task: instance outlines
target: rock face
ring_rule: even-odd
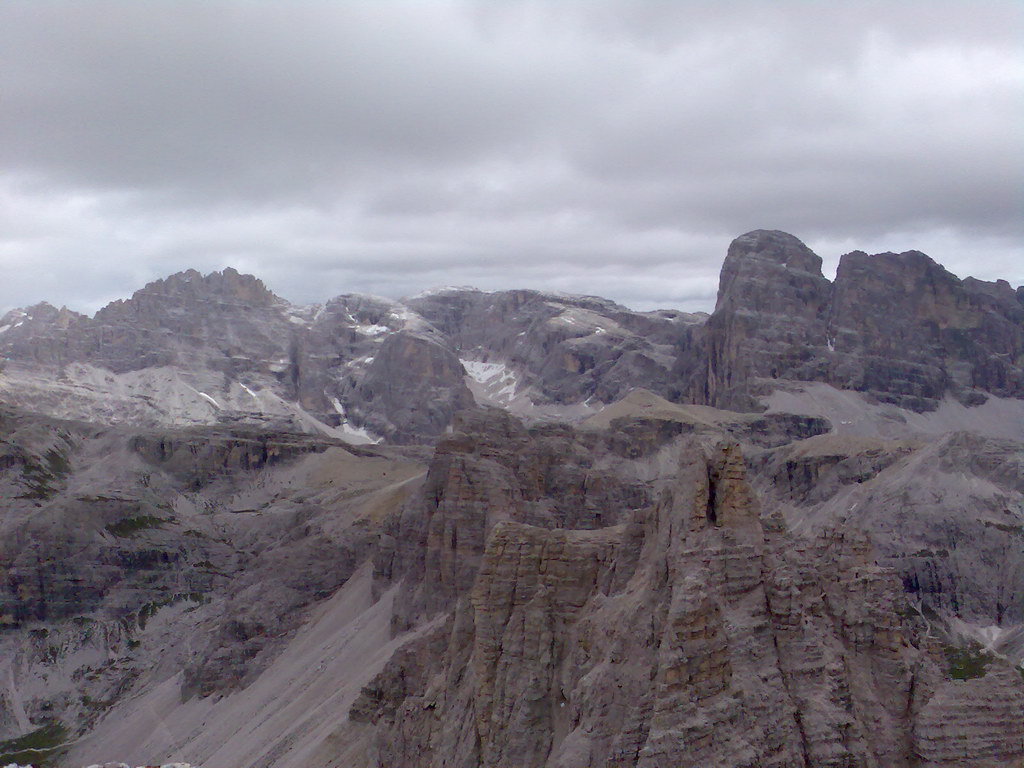
[[[335,592],[367,557],[377,534],[365,515],[400,502],[404,490],[394,489],[422,472],[419,462],[372,450],[348,448],[340,441],[293,433],[269,433],[239,428],[198,431],[139,432],[96,427],[6,411],[0,412],[0,485],[5,501],[0,527],[0,743],[59,721],[70,734],[81,733],[147,682],[181,674],[183,696],[224,694],[256,678],[310,609]]]
[[[801,380],[818,380],[822,375],[821,362],[813,352],[826,347],[831,286],[821,273],[821,259],[796,238],[781,232],[755,231],[737,238],[730,246],[722,271],[716,307],[706,326],[707,372],[702,391],[696,393],[701,401],[722,406],[751,406],[748,381],[758,378],[789,378]]]
[[[361,404],[362,422],[375,433],[399,442],[410,442],[423,435],[438,435],[450,425],[454,411],[473,406],[473,397],[465,383],[465,372],[458,358],[446,344],[428,336],[403,331],[389,335],[382,343],[355,391]]]
[[[555,295],[526,290],[485,293],[471,290],[447,289],[410,300],[409,305],[451,339],[460,356],[474,360],[501,360],[520,374],[520,386],[531,389],[535,400],[566,404],[589,400],[610,402],[620,398],[641,381],[646,389],[677,399],[680,394],[674,368],[678,356],[692,344],[688,337],[707,317],[668,310],[645,313],[634,312],[600,297]]]
[[[1024,687],[1016,673],[994,673],[969,685],[942,682],[941,658],[920,621],[912,621],[895,573],[876,566],[865,538],[834,533],[807,545],[793,538],[779,515],[761,510],[738,443],[708,434],[670,439],[646,455],[629,460],[611,459],[609,435],[558,434],[566,457],[575,441],[589,441],[591,462],[614,482],[660,466],[652,495],[621,496],[618,517],[601,521],[527,518],[535,443],[553,440],[552,434],[513,432],[505,417],[494,424],[467,423],[440,448],[425,489],[426,505],[407,509],[395,522],[398,541],[410,542],[377,560],[381,587],[400,579],[408,598],[396,603],[395,630],[426,620],[435,628],[398,653],[353,706],[352,718],[377,724],[376,765],[748,766],[952,765],[978,756],[1007,765],[1024,758],[1020,717],[1007,714]],[[947,705],[975,724],[960,730],[940,726]],[[453,460],[463,452],[487,458],[479,464]],[[967,732],[979,734],[975,743],[952,737]]]
[[[708,355],[705,372],[696,377],[695,396],[715,405],[749,407],[770,380],[824,381],[840,388],[866,392],[877,399],[917,411],[934,409],[948,391],[970,405],[983,401],[985,392],[1008,397],[1024,396],[1024,303],[1007,282],[988,283],[970,278],[961,281],[919,251],[871,256],[857,250],[842,257],[834,284],[821,276],[821,260],[793,236],[773,231],[753,231],[733,241],[723,269],[717,307],[707,324]]]
[[[1,672],[10,683],[0,691],[0,743],[59,718],[75,736],[74,760],[105,759],[102,745],[150,745],[128,759],[247,765],[570,766],[895,766],[1012,765],[1024,758],[1024,682],[1005,660],[986,650],[974,657],[936,612],[919,613],[902,571],[878,565],[869,539],[849,519],[794,535],[785,521],[821,511],[851,488],[893,489],[884,476],[926,448],[913,441],[841,452],[825,421],[808,417],[738,413],[674,404],[649,393],[632,397],[578,427],[556,423],[528,425],[496,408],[461,411],[425,466],[390,449],[348,447],[328,439],[239,428],[144,431],[102,428],[13,413],[4,416],[2,481],[10,500],[0,533]],[[969,455],[975,475],[1008,488],[1018,481],[1015,465],[964,437],[945,438],[923,463],[962,468]],[[947,593],[987,600],[981,585],[959,575]],[[345,698],[316,678],[362,680]],[[136,712],[161,711],[163,741]],[[1003,596],[1013,606],[1021,604],[1020,584]],[[965,545],[960,561],[984,559]],[[259,728],[237,722],[236,707]]]
[[[211,423],[241,423],[322,433],[362,443],[386,437],[391,443],[421,440],[443,432],[455,410],[472,402],[461,365],[445,339],[422,320],[394,302],[366,297],[339,297],[322,308],[296,308],[274,295],[256,278],[229,269],[204,276],[192,270],[150,284],[125,301],[115,301],[90,318],[46,305],[14,311],[0,321],[0,347],[7,359],[2,392],[7,403],[60,416],[140,426],[166,426]]]
[[[5,317],[3,324],[9,326],[3,337],[6,356],[16,360],[29,360],[58,367],[71,362],[88,361],[117,373],[173,363],[202,364],[225,369],[232,364],[241,369],[276,359],[287,346],[287,326],[277,310],[278,301],[257,278],[228,269],[204,277],[193,269],[149,284],[127,300],[112,302],[91,318],[43,304],[31,308],[22,315]]]
[[[794,524],[811,531],[837,526],[862,530],[876,543],[878,558],[899,573],[906,591],[930,609],[986,625],[1012,625],[1024,620],[1024,554],[1020,546],[1024,500],[1024,448],[1019,441],[1000,440],[965,432],[954,432],[930,439],[887,440],[823,435],[758,455],[755,460],[758,485],[765,497]]]

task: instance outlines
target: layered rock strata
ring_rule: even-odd
[[[834,283],[821,276],[821,259],[794,237],[783,232],[757,230],[735,239],[730,247],[723,269],[716,308],[706,326],[706,361],[695,377],[694,396],[719,406],[750,407],[771,380],[820,381],[870,394],[875,398],[917,411],[934,409],[948,391],[969,405],[984,401],[986,392],[1007,397],[1024,397],[1024,305],[1021,294],[1004,281],[991,283],[969,278],[961,280],[918,251],[870,256],[858,250],[842,256]]]
[[[523,522],[529,508],[521,494],[531,483],[518,468],[535,450],[534,437],[520,434],[489,455],[489,467],[452,471],[451,448],[441,450],[431,470],[444,477],[427,496],[438,503],[406,511],[403,523],[449,533],[426,538],[427,555],[421,563],[387,557],[377,576],[386,583],[401,577],[410,599],[396,605],[396,628],[432,618],[437,628],[396,655],[352,709],[354,719],[377,724],[376,765],[594,766],[727,765],[766,766],[949,765],[974,758],[973,750],[1006,764],[1024,757],[1019,718],[1008,717],[1001,699],[1015,700],[1024,690],[1018,675],[993,672],[979,685],[944,683],[940,651],[911,616],[894,572],[875,565],[866,538],[835,533],[810,545],[793,538],[779,514],[761,511],[739,444],[698,435],[670,440],[638,462],[607,462],[614,478],[657,464],[655,495],[622,506],[619,517],[588,528],[562,520]],[[958,739],[953,728],[939,728],[936,713],[960,705],[978,739]],[[478,429],[451,437],[451,446],[489,439]],[[432,548],[448,551],[456,568],[429,554]],[[471,522],[476,533],[468,539],[455,535]],[[600,458],[605,450],[598,439],[591,452]],[[458,506],[443,502],[450,492],[458,495]],[[473,482],[478,472],[490,478],[486,485]],[[483,485],[486,495],[466,493]]]
[[[0,745],[59,723],[70,742],[127,699],[179,675],[182,697],[220,695],[247,686],[274,660],[310,609],[334,594],[369,556],[378,534],[376,518],[401,504],[423,469],[419,461],[369,448],[354,448],[336,440],[295,433],[270,434],[242,428],[151,432],[104,428],[0,410],[0,490],[5,500],[0,522]]]

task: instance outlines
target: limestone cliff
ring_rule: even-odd
[[[985,401],[985,392],[1010,397],[1024,396],[1024,304],[1006,281],[989,283],[971,278],[961,280],[918,251],[870,256],[857,250],[842,257],[833,283],[821,275],[821,259],[790,234],[758,230],[733,240],[723,267],[717,305],[706,326],[707,366],[695,377],[694,397],[719,406],[752,407],[774,380],[820,381],[868,393],[876,399],[918,411],[935,409],[947,391],[970,405]]]
[[[393,554],[377,564],[382,587],[399,579],[407,599],[396,603],[395,628],[432,619],[434,629],[398,653],[353,706],[353,719],[377,724],[376,765],[439,766],[888,766],[1007,765],[1024,758],[1024,722],[1001,702],[1024,695],[1019,675],[995,671],[971,685],[944,682],[945,666],[939,647],[907,604],[895,573],[876,565],[866,538],[833,532],[809,544],[793,537],[779,514],[763,510],[749,482],[741,445],[712,430],[658,441],[643,457],[613,458],[610,435],[559,434],[569,465],[575,463],[573,443],[590,440],[588,464],[612,482],[648,473],[652,495],[616,495],[618,515],[597,524],[557,517],[526,522],[536,475],[528,470],[545,434],[525,432],[500,419],[497,424],[467,423],[438,451],[427,486],[427,506],[405,510],[397,529],[427,531],[423,560]],[[940,725],[953,709],[966,721],[962,728]],[[475,464],[452,460],[462,451],[478,458]]]

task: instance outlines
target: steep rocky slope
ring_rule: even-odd
[[[525,430],[505,417],[474,418],[439,444],[422,499],[392,520],[391,542],[375,558],[379,591],[401,584],[392,620],[395,632],[429,623],[433,629],[406,644],[356,701],[351,718],[376,725],[374,764],[419,766],[774,765],[800,766],[1009,764],[1024,758],[1023,688],[1018,674],[998,666],[978,683],[947,683],[940,645],[908,605],[894,572],[877,566],[865,538],[834,532],[807,543],[792,536],[778,512],[762,508],[748,480],[742,449],[727,427],[658,418],[619,418],[606,430]],[[539,498],[535,488],[548,475],[536,467],[557,443],[569,473],[583,473],[584,481],[562,483]],[[616,516],[601,519],[573,513],[588,506],[589,479],[602,476]],[[622,429],[648,436],[627,441],[629,458],[620,455]],[[962,725],[953,728],[945,718],[955,711]]]
[[[472,402],[461,365],[445,339],[397,303],[370,297],[338,297],[323,307],[296,308],[269,292],[258,279],[227,269],[204,277],[191,270],[148,285],[127,300],[112,303],[90,318],[43,304],[10,313],[0,321],[0,349],[7,360],[0,376],[0,397],[9,404],[65,418],[142,426],[239,423],[325,434],[361,444],[383,438],[399,443],[435,434],[444,429],[455,410]]]
[[[5,530],[4,541],[34,543],[5,549],[4,709],[9,736],[60,718],[73,738],[64,766],[114,759],[242,766],[417,765],[591,765],[996,766],[1024,760],[1024,682],[1000,655],[977,651],[903,590],[898,571],[878,565],[870,542],[854,525],[824,526],[811,537],[791,533],[780,498],[811,500],[796,482],[759,492],[760,481],[785,461],[831,455],[820,442],[838,439],[821,418],[741,414],[670,403],[652,394],[633,395],[583,426],[525,424],[497,410],[462,412],[425,467],[416,458],[304,436],[240,431],[142,433],[6,416],[10,462],[4,475],[25,510]],[[881,476],[913,448],[896,444],[889,453],[848,451],[849,473],[817,482],[824,497],[858,473]],[[114,454],[123,470],[113,478],[95,462]],[[39,555],[64,547],[59,569]],[[173,503],[145,507],[150,492]],[[993,477],[1005,470],[981,459]]]
[[[269,433],[238,428],[197,431],[141,432],[42,419],[32,415],[4,412],[0,418],[0,481],[5,501],[0,533],[0,747],[14,737],[49,733],[59,741],[69,740],[127,697],[176,675],[181,697],[203,697],[247,686],[280,653],[283,643],[303,622],[308,611],[334,594],[368,556],[376,535],[376,519],[402,500],[423,467],[418,459],[384,451],[350,448],[340,441],[293,433]]]
[[[689,337],[707,316],[668,310],[644,313],[635,312],[600,297],[555,295],[526,290],[487,292],[446,288],[410,300],[409,305],[451,339],[463,358],[500,361],[519,373],[519,385],[530,390],[534,400],[564,404],[591,401],[606,403],[617,400],[642,381],[645,388],[676,400],[681,395],[673,369],[679,356],[690,347]]]

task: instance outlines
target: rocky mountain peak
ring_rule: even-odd
[[[768,260],[790,268],[820,274],[822,261],[820,257],[807,247],[803,242],[793,235],[779,230],[753,230],[734,239],[729,248],[727,259],[744,257]]]
[[[794,277],[799,275],[802,282],[816,283],[824,280],[821,270],[822,259],[794,236],[784,232],[771,230],[756,230],[740,236],[731,243],[722,268],[716,310],[720,309],[732,302],[749,300],[753,296],[748,289],[754,285],[792,282]]]
[[[221,271],[214,271],[204,276],[195,269],[189,269],[149,283],[137,292],[129,299],[112,302],[97,313],[97,319],[102,320],[126,314],[145,314],[176,305],[194,305],[200,302],[207,304],[241,304],[257,307],[268,307],[280,301],[259,279],[252,275],[240,273],[231,266]]]
[[[948,392],[969,404],[983,401],[982,391],[1017,397],[1024,391],[1024,370],[1019,363],[1024,346],[1024,318],[1018,297],[1010,285],[958,278],[921,251],[876,254],[854,251],[842,256],[834,284],[821,274],[821,259],[795,237],[782,232],[758,230],[739,237],[731,245],[722,271],[716,311],[707,324],[707,377],[696,389],[709,403],[740,408],[755,407],[757,397],[773,386],[772,380],[823,381],[845,389],[866,391],[881,400],[919,411],[934,409]]]
[[[204,275],[193,268],[150,283],[130,298],[112,303],[90,318],[45,305],[9,313],[0,322],[0,352],[23,378],[0,383],[10,401],[74,417],[100,409],[112,421],[139,421],[143,412],[162,422],[170,411],[200,422],[290,414],[294,405],[329,427],[367,429],[387,440],[415,441],[434,437],[446,429],[454,409],[475,400],[531,416],[571,414],[579,418],[641,386],[668,400],[759,411],[764,396],[788,382],[823,382],[918,411],[934,409],[949,392],[967,404],[982,402],[987,393],[1015,397],[1024,391],[1024,305],[1009,283],[959,279],[920,251],[871,255],[857,250],[844,256],[834,284],[821,274],[822,259],[791,233],[757,229],[735,238],[724,261],[716,310],[711,317],[672,312],[636,312],[605,299],[529,290],[485,291],[449,288],[402,300],[346,294],[314,307],[296,307],[275,296],[259,279],[230,268]],[[109,408],[102,400],[114,391],[132,407]],[[167,397],[166,377],[179,377],[174,398]],[[125,380],[107,378],[103,371],[133,375]],[[47,394],[29,397],[26,382]]]
[[[708,322],[707,379],[702,388],[707,402],[733,407],[750,408],[753,404],[744,388],[751,378],[777,378],[787,366],[807,358],[798,353],[791,363],[791,350],[826,345],[825,327],[832,285],[821,273],[821,259],[796,237],[780,231],[757,230],[734,239],[722,268],[716,309]],[[816,378],[813,371],[800,371],[798,378]]]

